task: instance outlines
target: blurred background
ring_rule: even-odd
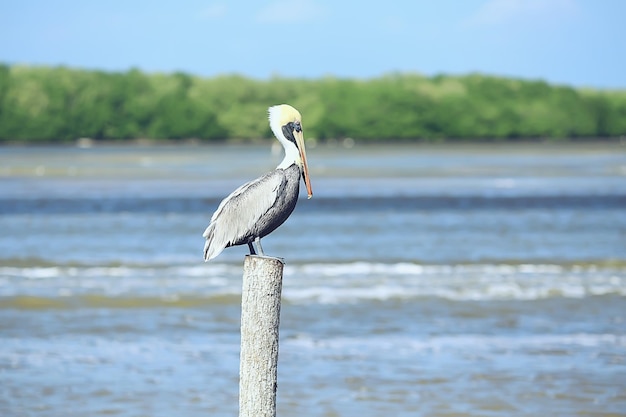
[[[202,262],[203,232],[221,199],[242,183],[274,168],[283,158],[267,124],[267,107],[286,101],[302,112],[314,197],[300,201],[290,220],[263,241],[266,253],[285,258],[277,412],[285,416],[518,416],[539,415],[624,416],[626,408],[626,149],[625,4],[619,1],[561,0],[492,0],[370,3],[311,0],[255,2],[102,2],[5,2],[0,5],[0,257],[0,414],[10,416],[163,416],[236,415],[238,407],[239,324],[243,247],[229,248],[210,264]]]

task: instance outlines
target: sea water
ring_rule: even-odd
[[[282,416],[626,416],[626,147],[615,144],[579,145],[533,145],[495,146],[320,146],[308,149],[314,198],[302,198],[288,222],[262,241],[265,253],[285,258],[278,384],[278,414]],[[236,146],[0,147],[0,416],[230,416],[238,414],[239,326],[242,265],[247,247],[229,248],[209,264],[202,261],[203,231],[220,200],[237,186],[277,166],[281,157],[267,146]]]

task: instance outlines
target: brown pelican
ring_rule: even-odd
[[[303,177],[309,198],[313,196],[309,176],[300,113],[294,108],[286,104],[269,107],[269,120],[270,128],[285,150],[285,157],[276,169],[239,187],[222,201],[213,215],[203,235],[206,239],[204,250],[205,261],[215,258],[227,247],[247,244],[252,255],[257,255],[253,243],[255,243],[260,255],[264,256],[260,240],[285,222],[295,208],[299,192],[300,178]]]

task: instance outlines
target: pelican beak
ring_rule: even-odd
[[[295,129],[294,134],[299,151],[302,162],[303,168],[303,177],[307,190],[309,200],[312,196],[312,190],[307,163],[305,146],[303,134],[302,130],[298,131]]]

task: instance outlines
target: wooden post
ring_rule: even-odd
[[[244,262],[242,293],[241,330],[239,417],[276,417],[277,368],[279,340],[279,326],[283,268],[283,260],[276,258],[247,255]]]

